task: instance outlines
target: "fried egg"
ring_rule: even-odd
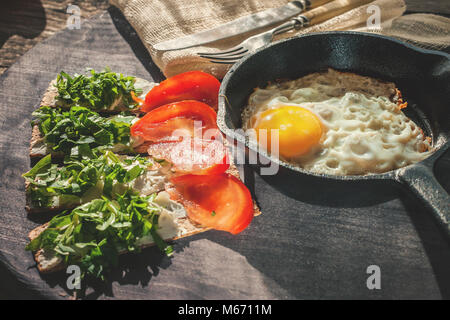
[[[243,128],[248,136],[270,152],[277,155],[283,160],[312,172],[335,175],[361,175],[387,172],[425,159],[431,152],[430,138],[426,137],[421,129],[400,110],[406,106],[394,84],[350,73],[343,73],[330,69],[326,72],[316,73],[294,80],[271,84],[264,88],[257,88],[249,98],[248,103],[242,114]],[[276,134],[272,135],[272,129],[276,129]]]

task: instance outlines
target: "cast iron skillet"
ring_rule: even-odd
[[[450,236],[450,197],[434,176],[433,170],[435,162],[450,147],[450,55],[436,51],[424,50],[388,37],[364,33],[348,32],[328,32],[312,34],[289,39],[266,46],[235,64],[223,79],[219,95],[218,126],[228,137],[245,146],[246,151],[257,152],[261,158],[256,167],[269,160],[279,165],[278,174],[264,178],[276,184],[290,194],[299,195],[313,189],[312,195],[320,193],[330,197],[340,197],[344,193],[352,195],[356,199],[363,192],[374,195],[385,192],[390,187],[404,186],[420,199],[433,214],[446,233]],[[274,158],[250,144],[241,132],[234,130],[241,127],[241,112],[245,106],[249,96],[256,87],[262,87],[277,79],[294,79],[313,72],[324,71],[329,67],[342,71],[352,72],[394,82],[400,90],[409,105],[405,112],[427,135],[432,137],[434,153],[424,160],[416,164],[382,174],[359,176],[336,176],[311,173]]]

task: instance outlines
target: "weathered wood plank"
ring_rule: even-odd
[[[446,15],[450,14],[450,1],[446,0],[404,0],[407,4],[407,8],[408,12],[422,12],[431,13],[446,14]]]
[[[252,226],[240,235],[232,236],[223,232],[215,231],[174,242],[176,253],[173,259],[164,258],[157,250],[145,250],[142,254],[123,257],[109,287],[105,288],[105,294],[120,299],[146,298],[151,299],[271,299],[353,298],[368,299],[434,299],[450,297],[450,255],[449,245],[421,204],[406,195],[364,206],[353,203],[349,206],[342,205],[342,199],[333,199],[322,192],[322,196],[331,198],[332,204],[298,200],[286,196],[256,175],[248,174],[247,184],[253,186],[263,214],[252,222]],[[146,50],[130,27],[116,11],[112,10],[86,22],[81,31],[66,31],[36,46],[0,78],[0,261],[0,288],[7,297],[42,297],[58,299],[64,298],[66,274],[41,276],[34,267],[32,255],[24,250],[27,233],[42,221],[29,219],[24,209],[25,201],[23,180],[20,175],[29,169],[28,147],[31,130],[30,123],[31,113],[48,84],[63,67],[68,73],[81,71],[88,66],[100,69],[107,64],[114,70],[150,79],[158,74]],[[368,290],[366,268],[373,264],[380,265],[382,272],[382,290]],[[436,173],[448,185],[449,161],[436,166]],[[99,291],[89,297],[94,298],[103,292]]]
[[[16,0],[3,3],[0,12],[0,74],[2,74],[7,68],[32,47],[44,39],[65,28],[67,19],[66,11],[69,4],[73,3],[79,6],[81,10],[82,18],[87,18],[104,10],[109,7],[108,0],[81,0],[77,1],[65,0],[35,0],[31,1],[27,0]],[[450,1],[446,0],[406,0],[408,12],[421,12],[440,13],[450,15]]]
[[[31,0],[14,0],[1,3],[0,16],[0,75],[22,55],[35,45],[44,39],[65,28],[68,15],[66,11],[69,4],[73,3],[79,6],[81,10],[81,18],[85,19],[106,9],[109,7],[108,0],[82,0],[78,1],[64,0]]]

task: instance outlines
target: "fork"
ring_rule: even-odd
[[[300,30],[301,28],[322,22],[334,16],[341,14],[354,8],[371,2],[373,0],[335,0],[324,5],[311,10],[304,13],[275,28],[248,38],[236,46],[224,51],[213,53],[197,53],[200,57],[208,59],[213,63],[224,64],[233,64],[248,54],[263,46],[272,42],[274,36],[291,30]]]

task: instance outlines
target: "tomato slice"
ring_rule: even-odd
[[[158,159],[163,159],[172,163],[177,173],[187,174],[186,173],[199,175],[218,174],[225,172],[229,167],[228,155],[227,150],[221,141],[216,140],[195,139],[189,138],[179,142],[168,142],[151,144],[148,148],[148,154]]]
[[[165,80],[150,90],[145,97],[145,101],[140,110],[143,112],[147,112],[158,107],[166,104],[184,100],[196,100],[207,104],[216,110],[217,110],[218,100],[218,94],[220,86],[220,82],[213,76],[207,73],[200,71],[190,71],[176,75]]]
[[[207,130],[212,129],[213,135],[218,134],[216,122],[217,114],[209,105],[193,100],[186,100],[161,106],[149,112],[131,127],[131,135],[140,137],[147,141],[159,142],[170,141],[181,141],[180,136],[193,136],[197,134],[194,130],[202,131],[199,134],[208,134]],[[198,123],[197,127],[193,126]]]
[[[247,188],[240,180],[233,176],[225,173],[217,175],[186,175],[175,177],[169,180],[174,186],[167,190],[173,200],[181,202],[186,209],[189,217],[194,222],[206,227],[210,227],[219,230],[227,231],[233,234],[237,234],[244,230],[250,223],[253,218],[253,204],[250,192]]]

